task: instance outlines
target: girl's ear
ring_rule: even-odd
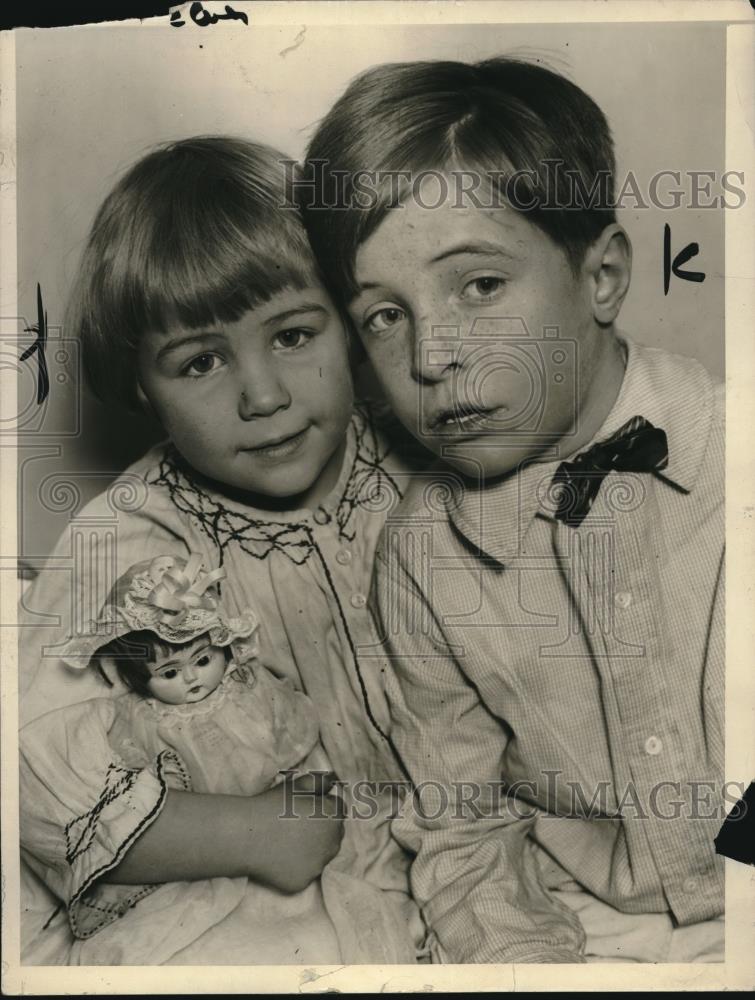
[[[137,378],[136,387],[136,398],[141,411],[159,423],[159,418],[151,403],[142,388],[140,383]]]
[[[629,287],[631,278],[632,248],[628,235],[620,225],[615,223],[606,227],[587,253],[585,263],[592,280],[592,310],[596,321],[602,325],[611,325],[616,319]]]

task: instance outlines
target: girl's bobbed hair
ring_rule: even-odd
[[[147,332],[163,332],[173,323],[192,328],[237,320],[247,311],[286,287],[303,288],[318,280],[307,238],[293,196],[295,163],[272,148],[233,137],[204,135],[159,146],[132,166],[105,199],[96,216],[84,250],[66,314],[66,333],[81,340],[85,375],[92,390],[101,399],[134,408],[137,403],[136,353],[140,338]]]

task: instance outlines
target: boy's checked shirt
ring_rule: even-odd
[[[436,957],[448,962],[580,961],[584,935],[579,924],[546,889],[570,878],[623,912],[669,911],[680,925],[704,920],[723,912],[723,866],[712,845],[724,816],[723,761],[724,625],[723,619],[724,467],[723,390],[696,361],[627,342],[627,367],[618,400],[594,440],[603,440],[636,414],[667,432],[669,464],[661,474],[609,473],[587,518],[575,529],[553,518],[546,490],[560,461],[534,465],[490,488],[458,490],[458,474],[448,471],[418,481],[385,526],[373,595],[378,624],[391,656],[387,677],[395,744],[421,794],[424,816],[409,808],[393,824],[398,839],[416,853],[411,884],[435,938]],[[525,782],[512,809],[499,791],[500,806],[481,819],[457,803],[501,782]],[[487,807],[480,796],[477,815]]]

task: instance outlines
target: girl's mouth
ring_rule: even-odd
[[[309,427],[305,427],[304,429],[292,435],[272,440],[260,446],[245,448],[241,450],[261,457],[276,458],[286,457],[291,454],[299,448],[303,442]]]

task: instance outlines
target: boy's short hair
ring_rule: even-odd
[[[143,697],[150,697],[149,683],[153,677],[148,666],[155,662],[158,656],[164,657],[196,644],[198,639],[180,643],[170,643],[149,630],[138,630],[116,638],[98,649],[95,658],[95,666],[107,684],[113,686],[103,667],[104,658],[113,660],[119,677],[130,690]],[[209,639],[207,635],[201,638]]]
[[[238,320],[245,312],[287,286],[303,288],[315,280],[316,269],[291,188],[293,178],[292,161],[270,147],[231,137],[207,135],[170,143],[153,150],[131,167],[103,202],[92,226],[66,316],[67,335],[81,338],[85,374],[96,396],[132,407],[136,404],[136,351],[140,337],[147,331],[163,331],[172,321],[190,327]]]
[[[499,57],[472,64],[449,61],[432,61],[382,65],[358,75],[320,124],[309,146],[298,193],[313,250],[333,289],[348,300],[356,294],[353,267],[358,247],[375,231],[396,200],[396,185],[386,175],[406,170],[416,177],[424,171],[474,171],[496,184],[499,203],[527,212],[529,219],[563,248],[576,271],[587,248],[615,217],[613,189],[615,166],[611,134],[603,112],[580,88],[552,70],[520,60]],[[365,191],[365,171],[376,172],[377,197],[360,197],[358,185]]]

